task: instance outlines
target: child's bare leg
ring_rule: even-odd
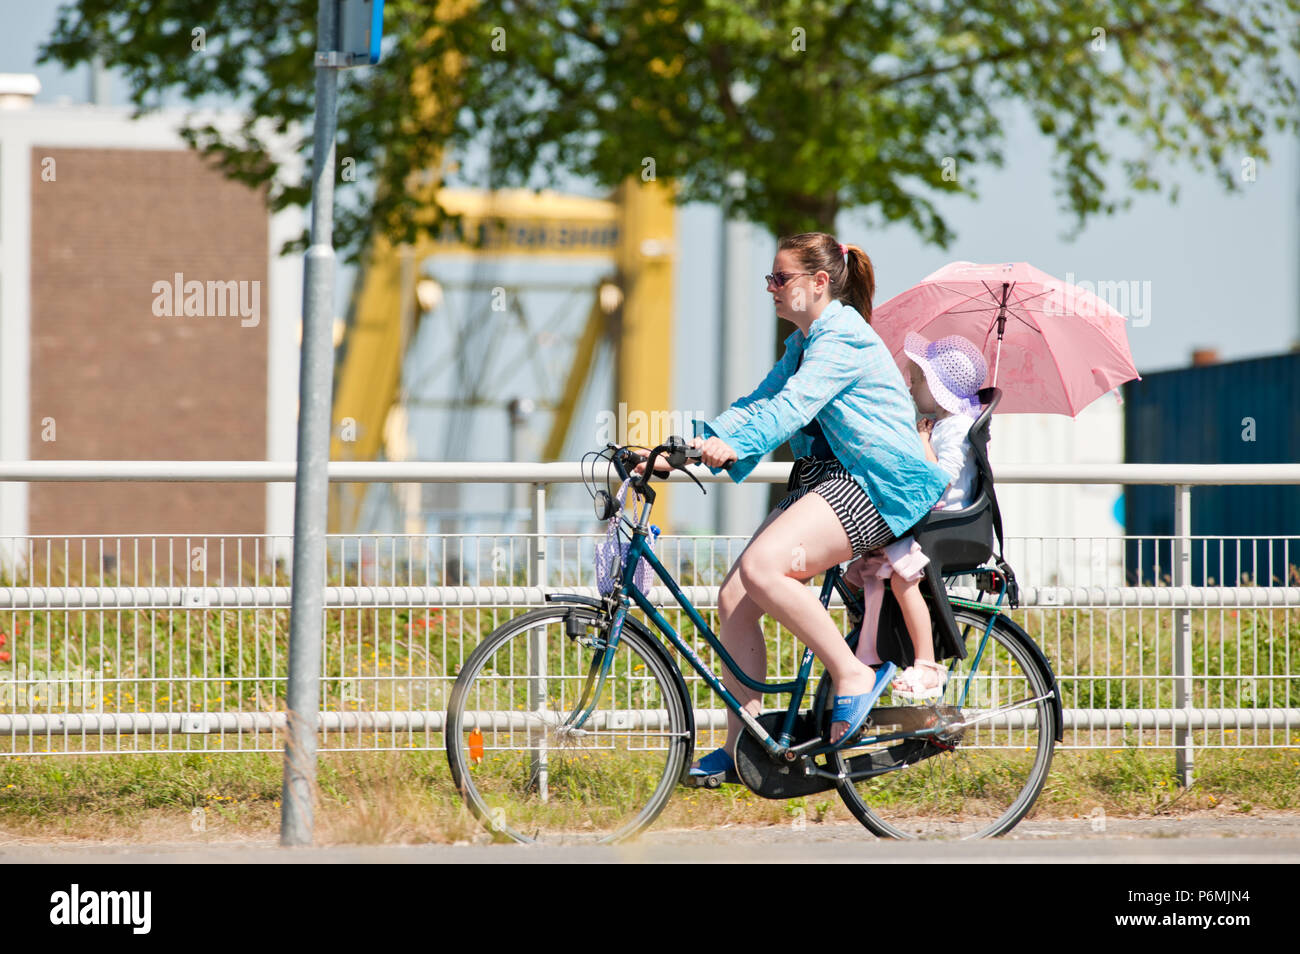
[[[876,551],[853,561],[846,569],[843,578],[848,587],[862,599],[863,606],[856,656],[864,664],[875,667],[882,663],[878,649],[879,622],[885,584],[877,572],[885,561],[881,552]]]
[[[912,580],[905,580],[895,576],[890,578],[890,584],[902,612],[912,643],[916,661],[934,663],[933,639],[930,615],[920,590],[920,576]],[[916,688],[932,688],[940,685],[943,677],[936,669],[924,666],[916,666],[904,671]]]
[[[932,632],[929,613],[919,588],[920,578],[908,581],[895,576],[890,578],[890,584],[903,615],[913,646],[915,657],[919,660],[934,661]]]
[[[881,663],[877,645],[880,613],[883,600],[884,584],[873,574],[863,579],[863,619],[856,652],[857,658],[866,665],[876,666]]]

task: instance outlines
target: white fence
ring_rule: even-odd
[[[0,754],[280,750],[287,671],[290,539],[264,535],[29,536],[0,538],[5,570],[0,589]],[[1175,483],[1180,533],[1167,538],[1008,538],[1008,555],[1022,582],[1024,606],[1012,615],[1044,648],[1060,680],[1066,723],[1065,748],[1112,748],[1129,745],[1177,750],[1188,767],[1193,748],[1300,748],[1300,539],[1192,537],[1188,532],[1191,483],[1300,483],[1299,466],[1177,467],[1125,465],[1098,467],[1003,467],[998,482]],[[594,594],[593,550],[598,534],[553,533],[546,527],[545,484],[577,480],[576,465],[410,464],[331,464],[331,479],[373,481],[519,481],[535,484],[532,533],[332,536],[328,540],[323,640],[322,749],[440,749],[443,708],[459,664],[491,629],[557,590]],[[292,465],[194,462],[0,463],[0,480],[292,480]],[[747,540],[741,537],[662,538],[658,548],[667,566],[714,626],[717,586]],[[775,678],[792,677],[802,650],[790,634],[776,626],[771,664]],[[1216,563],[1235,566],[1241,579],[1210,579],[1205,570]],[[782,481],[789,465],[762,465],[756,479]],[[721,706],[697,712],[702,727],[722,725]],[[676,609],[665,614],[680,631],[690,626]],[[664,605],[669,594],[656,587],[651,598]],[[692,645],[708,659],[707,648],[697,636]],[[1283,577],[1258,569],[1286,567]]]

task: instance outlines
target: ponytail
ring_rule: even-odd
[[[870,325],[875,284],[873,265],[867,253],[857,246],[840,244],[835,238],[826,233],[814,232],[783,238],[778,242],[778,249],[792,251],[803,268],[810,273],[825,271],[831,278],[830,291],[831,297],[855,308]]]

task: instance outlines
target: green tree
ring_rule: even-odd
[[[1293,55],[1300,50],[1300,0],[544,0],[386,0],[387,49],[381,67],[350,72],[340,89],[338,157],[353,157],[359,190],[339,189],[335,244],[354,257],[374,230],[406,243],[439,228],[445,216],[411,185],[440,180],[445,163],[474,141],[490,143],[488,180],[498,186],[554,184],[560,169],[609,187],[647,171],[675,181],[679,200],[721,203],[778,235],[833,228],[841,208],[864,210],[878,222],[905,222],[928,241],[946,248],[954,238],[933,200],[944,192],[978,197],[976,170],[1003,164],[1003,116],[1019,103],[1053,144],[1060,206],[1077,231],[1090,216],[1120,209],[1138,192],[1162,190],[1156,164],[1173,158],[1218,175],[1229,190],[1236,188],[1243,158],[1266,162],[1265,132],[1300,129]],[[266,188],[273,209],[310,201],[309,179],[285,181],[267,145],[276,136],[297,135],[296,150],[310,156],[315,0],[77,0],[64,6],[41,58],[71,67],[98,57],[125,75],[136,107],[147,109],[171,91],[191,100],[245,103],[246,119],[234,132],[195,119],[185,137],[235,179]]]
[[[841,208],[865,209],[880,221],[905,221],[928,241],[946,246],[953,236],[932,201],[942,192],[978,196],[975,170],[1003,162],[1003,115],[1016,102],[1027,108],[1054,147],[1061,205],[1075,225],[1124,205],[1134,192],[1162,190],[1157,163],[1178,158],[1235,186],[1244,156],[1266,161],[1265,131],[1300,129],[1293,54],[1300,49],[1300,0],[1186,0],[928,0],[675,0],[440,0],[387,0],[385,31],[391,45],[381,67],[350,72],[340,94],[338,156],[353,156],[366,194],[340,210],[336,234],[341,247],[355,254],[374,227],[401,241],[438,226],[443,218],[406,188],[476,139],[491,141],[491,178],[499,186],[549,184],[561,168],[609,187],[648,168],[677,183],[680,200],[720,202],[778,234],[832,227]],[[246,103],[247,119],[233,132],[195,118],[185,135],[232,177],[267,189],[274,208],[309,201],[308,181],[284,181],[267,147],[273,137],[296,134],[299,151],[309,154],[316,0],[77,0],[64,6],[41,57],[70,67],[98,56],[126,77],[135,106],[148,110],[168,92],[192,100]]]

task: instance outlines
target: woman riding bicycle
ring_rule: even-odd
[[[874,279],[866,254],[814,233],[782,240],[768,284],[778,314],[796,324],[781,360],[756,390],[707,423],[696,421],[695,455],[671,438],[650,455],[668,472],[697,457],[714,469],[729,463],[733,480],[744,480],[762,455],[788,440],[798,457],[785,500],[763,522],[720,588],[721,642],[647,544],[653,491],[644,480],[627,551],[616,537],[609,542],[618,574],[599,601],[584,594],[547,593],[548,603],[494,628],[459,665],[443,729],[453,781],[474,813],[495,834],[521,842],[622,841],[651,825],[678,786],[696,741],[692,709],[701,702],[664,646],[675,648],[732,713],[726,747],[701,759],[699,783],[712,787],[740,760],[738,778],[764,798],[803,797],[835,788],[853,816],[881,837],[987,837],[1007,832],[1030,810],[1045,781],[1061,730],[1060,698],[1050,666],[1030,636],[999,610],[1011,579],[997,568],[998,603],[961,602],[946,619],[975,650],[952,668],[942,705],[895,708],[859,747],[859,732],[894,666],[885,662],[878,677],[855,655],[806,580],[911,531],[945,492],[950,476],[923,457],[912,401],[884,344],[868,323]],[[761,619],[768,613],[790,628],[826,665],[808,713],[809,660],[791,682],[767,683],[764,643]],[[651,603],[639,558],[665,583],[707,646],[725,654],[722,680]],[[638,448],[607,446],[590,457],[610,464],[622,478],[647,466]],[[602,519],[612,519],[624,502],[588,484]],[[791,697],[785,710],[756,719],[762,691]],[[980,533],[994,529],[990,496]],[[839,693],[828,707],[827,682]]]
[[[883,546],[906,534],[942,496],[950,478],[926,459],[917,431],[912,399],[886,345],[869,325],[874,282],[872,262],[861,248],[843,245],[826,233],[806,233],[781,239],[767,283],[778,316],[798,326],[785,342],[785,354],[757,388],[709,422],[696,421],[694,445],[714,473],[729,463],[731,479],[741,483],[763,456],[789,440],[796,459],[787,494],[760,526],[719,588],[720,639],[739,666],[752,675],[766,673],[766,649],[760,620],[766,613],[779,621],[815,652],[832,678],[836,696],[831,742],[856,734],[893,673],[889,665],[879,674],[856,658],[840,630],[805,581],[832,567]],[[738,716],[729,713],[726,746],[700,759],[691,774],[712,775],[729,771],[742,724]],[[723,682],[751,714],[758,715],[760,696],[727,672]]]

